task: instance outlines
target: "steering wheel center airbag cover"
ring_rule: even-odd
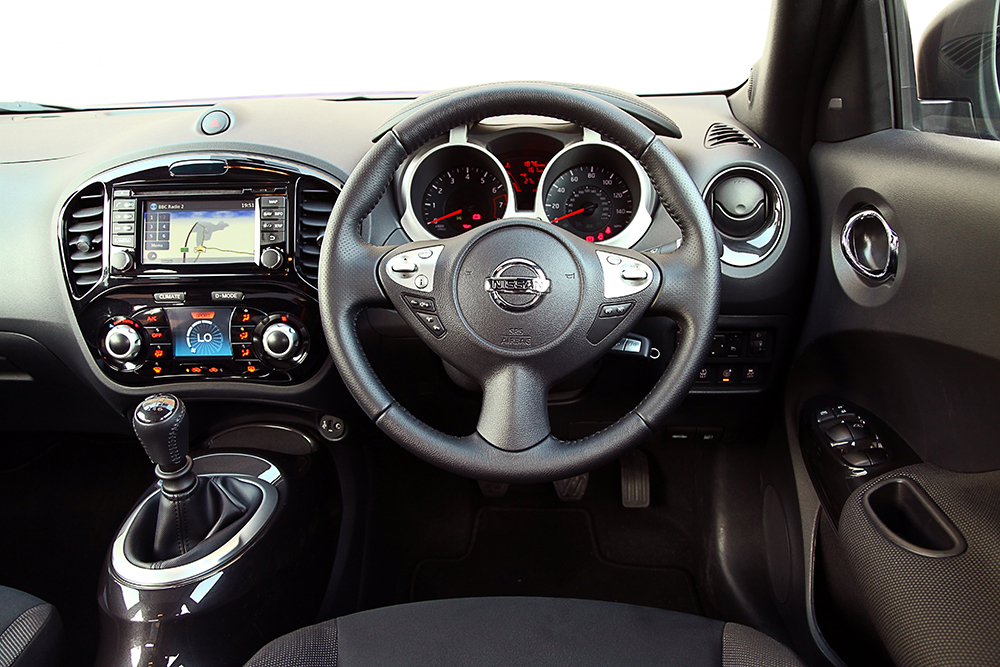
[[[528,226],[503,226],[475,241],[460,264],[456,288],[459,311],[471,330],[491,346],[508,349],[529,349],[543,346],[554,340],[570,326],[579,307],[581,296],[580,268],[567,248],[553,235]]]

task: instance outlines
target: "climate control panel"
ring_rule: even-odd
[[[175,291],[116,295],[103,304],[94,304],[104,317],[94,322],[90,337],[95,353],[109,375],[126,384],[157,384],[165,379],[216,378],[286,382],[302,379],[311,373],[325,354],[320,336],[311,335],[309,324],[317,324],[314,308],[293,295],[278,296],[273,292],[252,295],[230,290],[215,290],[204,294]]]

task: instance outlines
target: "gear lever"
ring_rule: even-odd
[[[162,483],[163,491],[173,494],[182,494],[191,489],[197,482],[197,478],[192,469],[191,459],[188,455],[189,445],[188,413],[183,402],[177,397],[171,394],[156,394],[145,399],[136,408],[133,418],[133,427],[148,456],[156,466],[155,473]]]
[[[245,503],[237,499],[238,492],[226,487],[226,483],[208,478],[199,478],[193,470],[192,459],[188,456],[189,446],[188,413],[181,399],[171,394],[156,394],[145,399],[137,407],[133,416],[133,427],[149,458],[156,465],[155,472],[160,481],[161,490],[152,538],[151,561],[168,561],[188,554],[211,536],[219,533],[245,515],[248,509]]]

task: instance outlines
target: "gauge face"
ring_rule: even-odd
[[[595,165],[582,165],[571,168],[559,175],[545,193],[544,210],[551,222],[570,231],[591,242],[605,241],[619,234],[632,219],[634,212],[633,193],[623,178],[612,170]]]
[[[424,193],[421,208],[422,221],[430,233],[439,238],[451,237],[502,217],[506,209],[508,196],[505,184],[498,176],[483,168],[474,166],[464,166],[451,169],[437,176],[428,186]]]
[[[223,333],[217,325],[210,320],[197,320],[189,327],[186,334],[186,342],[192,356],[223,356],[224,338]]]

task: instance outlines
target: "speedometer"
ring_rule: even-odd
[[[635,212],[631,188],[619,174],[607,168],[594,165],[579,165],[566,170],[557,177],[545,193],[544,210],[550,221],[591,242],[605,241],[619,234],[631,221]]]
[[[429,232],[439,238],[451,237],[502,217],[506,209],[508,196],[506,185],[498,176],[484,168],[476,166],[463,166],[450,169],[440,174],[427,186],[422,199],[421,214],[424,225]]]

